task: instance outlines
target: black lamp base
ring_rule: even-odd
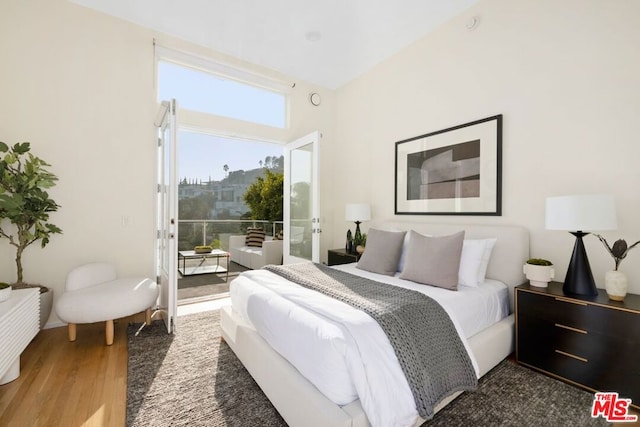
[[[589,233],[585,233],[581,231],[569,232],[576,237],[576,240],[564,283],[563,288],[563,293],[568,294],[590,296],[596,296],[598,293],[591,270],[582,238]]]
[[[353,239],[352,251],[349,253],[355,254],[357,253],[356,248],[361,242],[362,238],[362,236],[360,228],[361,221],[355,221],[356,226],[355,233]]]

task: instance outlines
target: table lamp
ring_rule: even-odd
[[[569,196],[548,197],[546,201],[546,229],[553,230],[566,230],[576,237],[574,248],[563,286],[563,292],[567,294],[594,296],[598,294],[583,242],[583,237],[593,231],[612,230],[617,228],[615,203],[612,195],[573,195]]]

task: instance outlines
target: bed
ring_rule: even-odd
[[[259,285],[252,286],[250,280],[269,282],[268,272],[257,271],[248,274],[252,279],[244,277],[231,285],[233,305],[221,308],[221,324],[223,337],[288,424],[292,426],[366,426],[370,424],[360,399],[350,401],[349,394],[352,390],[341,391],[339,384],[335,395],[328,393],[321,386],[317,387],[317,379],[299,367],[299,360],[290,362],[280,355],[283,346],[310,348],[310,342],[297,343],[294,338],[307,336],[302,330],[286,332],[286,340],[273,344],[277,351],[267,342],[285,334],[275,331],[269,335],[269,326],[254,326],[246,312],[247,299],[253,302],[259,299],[247,298]],[[461,335],[466,337],[465,345],[473,359],[477,375],[484,375],[513,351],[514,329],[513,310],[513,287],[523,282],[522,265],[529,255],[529,235],[524,228],[517,226],[458,225],[454,224],[428,224],[413,222],[387,222],[375,224],[370,227],[382,230],[414,230],[422,234],[436,236],[452,234],[461,230],[465,231],[465,239],[496,239],[486,271],[487,286],[501,282],[508,299],[501,315],[497,315],[495,323],[480,326],[473,318],[454,322]],[[436,411],[443,407],[457,396],[459,392],[438,403]],[[336,368],[336,375],[317,374],[338,381],[340,369]],[[338,267],[346,271],[358,273],[353,265]],[[416,416],[411,424],[420,425],[424,420]],[[307,354],[321,353],[319,349]],[[370,412],[371,403],[365,405]],[[496,307],[500,308],[500,303],[493,303]],[[399,279],[391,276],[390,281]]]

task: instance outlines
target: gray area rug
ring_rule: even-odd
[[[128,351],[127,426],[287,426],[226,343],[220,342],[219,311],[213,311],[178,318],[178,333],[168,336],[162,322],[157,321],[142,331],[138,337],[133,337],[138,325],[130,325],[128,329]],[[589,418],[593,394],[555,380],[505,360],[481,379],[477,391],[463,394],[423,426],[573,426],[606,425],[605,420]]]
[[[134,336],[138,325],[128,325],[127,426],[287,426],[227,344],[220,342],[219,311],[212,311],[178,318],[176,334],[168,335],[163,321],[154,321],[152,325],[143,329],[138,336]]]

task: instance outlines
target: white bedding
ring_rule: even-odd
[[[412,426],[418,416],[410,389],[388,339],[377,323],[366,314],[343,303],[292,283],[281,277],[265,270],[254,270],[242,274],[230,284],[230,293],[234,311],[252,324],[257,331],[271,346],[294,366],[327,397],[340,406],[359,399],[372,426]],[[458,293],[363,271],[351,264],[335,267],[341,270],[423,292],[438,301],[451,316],[465,344],[467,338],[508,315],[508,298],[506,286],[494,280],[488,280],[478,288],[460,287]],[[477,372],[477,365],[470,354]]]

